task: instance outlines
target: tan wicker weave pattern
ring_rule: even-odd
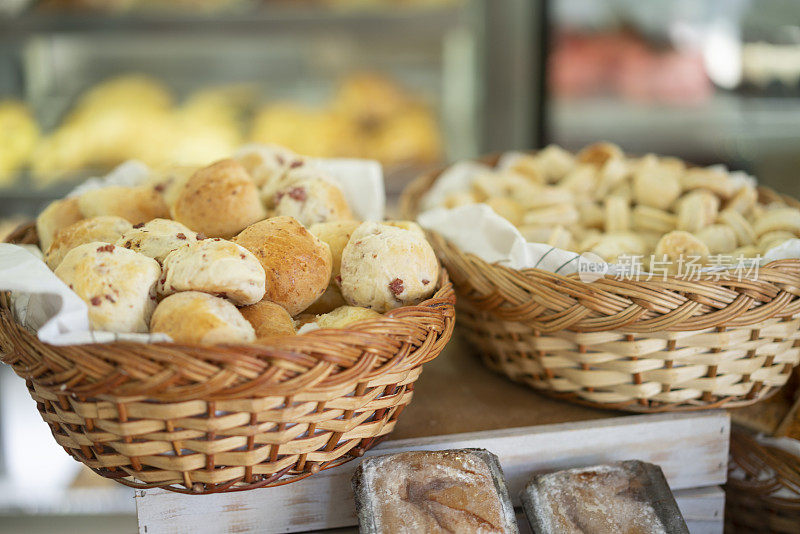
[[[454,292],[444,270],[435,296],[419,305],[399,308],[378,319],[358,323],[345,330],[320,330],[300,336],[280,338],[269,344],[230,346],[185,346],[169,343],[148,345],[120,342],[105,344],[56,347],[42,343],[13,319],[8,294],[0,294],[0,358],[27,382],[31,394],[57,441],[67,452],[102,475],[135,487],[165,487],[175,491],[209,493],[283,484],[336,465],[362,453],[391,431],[403,408],[409,403],[423,364],[438,356],[451,336],[454,324]],[[14,236],[30,243],[30,229],[23,229]]]
[[[800,526],[800,457],[773,446],[760,444],[752,437],[741,431],[733,431],[731,437],[731,458],[728,481],[726,485],[726,508],[725,512],[726,532],[737,533],[758,533],[796,534]]]
[[[634,411],[655,411],[741,405],[755,402],[786,382],[794,365],[800,364],[800,260],[781,260],[762,267],[752,277],[705,275],[698,277],[654,277],[650,280],[620,279],[608,276],[587,284],[574,275],[565,276],[538,269],[515,270],[498,264],[490,264],[475,255],[465,253],[433,232],[429,236],[459,295],[460,325],[465,335],[480,349],[487,366],[544,392],[579,402]],[[403,216],[415,219],[419,200],[439,175],[435,173],[418,178],[405,192],[402,201]],[[766,189],[761,194],[768,200],[778,196]],[[490,164],[497,159],[491,156],[483,161]]]

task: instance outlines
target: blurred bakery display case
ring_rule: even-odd
[[[800,36],[796,2],[784,0],[669,1],[650,3],[621,0],[600,3],[583,0],[552,0],[547,78],[548,95],[547,118],[548,139],[575,149],[600,138],[614,141],[633,153],[658,152],[679,156],[700,164],[719,162],[754,173],[761,181],[789,194],[800,194],[800,184],[793,177],[800,160],[800,74]]]
[[[487,137],[502,142],[508,131],[497,136],[484,133],[485,117],[512,116],[517,123],[514,132],[524,132],[527,122],[526,68],[507,69],[515,79],[492,77],[490,82],[518,96],[485,106],[492,93],[482,72],[492,58],[485,51],[492,32],[486,26],[498,17],[488,2],[476,0],[386,1],[148,1],[30,1],[0,17],[0,66],[7,74],[0,83],[0,124],[12,142],[4,143],[0,158],[0,217],[31,215],[48,200],[64,194],[79,181],[102,172],[131,157],[158,167],[162,162],[201,163],[230,154],[235,147],[251,142],[275,142],[315,156],[375,158],[384,164],[389,192],[399,191],[408,179],[447,160],[479,153]],[[505,19],[529,19],[529,3],[515,0],[502,10]],[[517,23],[515,31],[505,37],[517,50],[528,51],[526,26]]]

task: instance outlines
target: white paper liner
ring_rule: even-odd
[[[451,242],[464,252],[474,254],[490,263],[498,263],[514,269],[537,268],[565,275],[578,272],[580,254],[541,243],[528,242],[516,227],[485,204],[469,204],[450,209],[437,207],[449,193],[469,190],[476,177],[490,169],[484,165],[472,162],[459,162],[444,171],[420,202],[422,211],[418,217],[418,223],[424,228],[435,231]],[[767,251],[760,259],[761,266],[779,259],[800,258],[800,239],[792,239]],[[757,180],[741,171],[729,172],[724,165],[717,165],[708,168],[725,172],[738,184],[754,186]],[[497,169],[507,169],[523,153],[519,152],[507,152],[499,158]],[[626,272],[630,273],[631,265],[604,264],[603,273],[613,275]],[[722,266],[712,266],[699,270],[703,272],[719,270]],[[639,274],[648,275],[645,270]]]
[[[64,345],[111,342],[120,340],[147,343],[170,341],[169,335],[161,334],[114,333],[91,330],[89,326],[87,304],[54,275],[41,258],[41,253],[37,247],[0,243],[0,291],[11,291],[14,312],[18,321],[27,329],[36,333],[41,341],[55,345]],[[385,199],[382,169],[378,162],[368,160],[348,159],[313,159],[313,163],[329,174],[341,187],[354,215],[361,220],[382,220],[384,216]],[[68,196],[78,195],[86,191],[114,185],[135,186],[144,182],[150,174],[150,168],[138,161],[132,160],[121,164],[104,177],[90,178],[70,192]]]

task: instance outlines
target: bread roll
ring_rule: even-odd
[[[220,344],[249,343],[255,340],[255,331],[235,306],[226,300],[203,292],[187,291],[169,296],[160,302],[154,311],[149,329],[154,333],[164,333],[170,336],[174,342],[186,344]]]
[[[324,293],[306,309],[303,312],[314,315],[314,316],[331,312],[337,308],[347,305],[336,282],[332,281]]]
[[[183,188],[190,178],[199,168],[198,166],[180,165],[173,165],[155,171],[148,181],[153,187],[156,192],[160,193],[167,207],[171,209],[175,203]]]
[[[124,248],[133,250],[155,259],[161,263],[170,252],[188,243],[197,241],[197,234],[179,222],[160,218],[145,223],[136,225],[131,229],[122,234],[115,244]]]
[[[327,173],[313,164],[312,160],[302,159],[293,160],[282,173],[274,175],[260,187],[260,192],[262,200],[269,209],[273,209],[277,201],[276,196],[278,192],[287,188],[301,181],[310,180],[320,180],[331,184],[338,187],[333,178]]]
[[[91,242],[72,248],[55,270],[55,274],[87,303],[91,329],[114,332],[147,332],[150,318],[156,303],[155,285],[161,273],[161,268],[155,260],[133,251],[102,242]]]
[[[433,294],[439,274],[439,265],[433,250],[426,240],[415,232],[374,222],[364,222],[356,229],[343,252],[341,267],[341,284],[343,297],[351,305],[369,308],[379,312],[384,312],[400,306],[416,304]]]
[[[212,238],[187,244],[169,253],[163,261],[163,275],[159,281],[157,289],[159,294],[166,295],[183,291],[197,291],[209,293],[230,300],[237,305],[248,305],[258,303],[265,295],[265,273],[259,261],[250,251],[235,243],[217,238]]]
[[[78,198],[70,198],[57,200],[49,204],[47,208],[36,218],[36,227],[41,250],[46,251],[53,241],[58,230],[84,219],[78,204]]]
[[[257,338],[286,335],[294,335],[296,332],[293,319],[283,307],[267,300],[263,300],[258,303],[240,308],[239,310],[245,319],[253,326]]]
[[[275,196],[273,215],[278,216],[290,216],[298,220],[302,225],[309,226],[318,223],[331,221],[352,220],[353,216],[342,191],[338,186],[320,179],[307,179],[297,181],[278,191]]]
[[[265,218],[266,213],[259,198],[258,190],[242,165],[230,159],[217,162],[194,173],[182,189],[172,209],[172,218],[184,224],[194,231],[213,237],[229,238],[253,223]]]
[[[342,328],[356,322],[382,317],[382,315],[370,309],[353,306],[342,306],[328,313],[317,316],[314,322],[321,328]]]
[[[44,254],[46,264],[53,270],[60,264],[66,254],[73,248],[86,243],[95,242],[115,243],[123,233],[131,229],[132,225],[125,219],[115,216],[103,216],[78,221],[58,231],[53,241]]]
[[[297,167],[299,162],[303,162],[303,158],[287,148],[273,144],[244,146],[237,151],[234,157],[246,170],[258,188],[280,179],[289,169]]]
[[[144,223],[155,218],[166,218],[169,214],[168,208],[160,193],[151,185],[134,187],[110,186],[85,192],[78,197],[80,212],[87,218],[110,215],[122,217],[132,224]]]
[[[315,224],[309,228],[310,232],[323,241],[330,247],[332,258],[332,277],[335,278],[340,275],[341,257],[344,249],[352,234],[361,223],[354,220],[348,220],[344,221],[332,221]]]
[[[256,256],[263,266],[267,278],[265,298],[284,307],[290,315],[294,316],[304,310],[321,296],[327,288],[331,277],[332,260],[329,246],[312,234],[292,217],[282,216],[261,221],[248,227],[235,237],[234,241],[246,248]]]

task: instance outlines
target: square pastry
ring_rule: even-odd
[[[368,458],[362,461],[353,478],[360,532],[370,534],[470,532],[481,533],[518,533],[516,519],[497,456],[481,448],[438,451],[416,451]]]
[[[661,469],[656,465],[638,461],[626,461],[618,463],[573,469],[535,476],[522,491],[521,498],[524,510],[534,534],[603,534],[613,532],[631,534],[688,534],[689,532]]]

